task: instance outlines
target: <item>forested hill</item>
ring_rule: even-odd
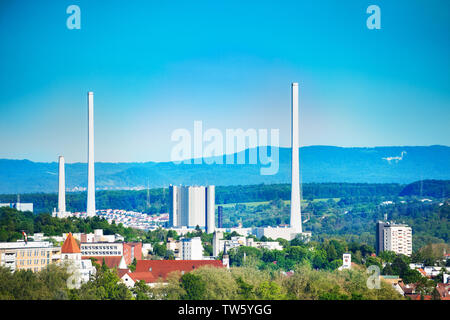
[[[444,199],[450,196],[447,189],[450,181],[426,181],[416,182],[409,185],[393,184],[342,183],[308,183],[302,184],[302,198],[308,200],[333,198],[348,199],[371,199],[378,198],[391,199],[401,196],[414,196],[415,185],[421,185],[421,192],[422,196]],[[96,209],[120,209],[152,213],[168,213],[169,193],[167,188],[155,188],[148,191],[150,207],[147,206],[147,190],[134,191],[130,190],[105,190],[96,192]],[[216,186],[216,204],[223,204],[249,202],[260,202],[278,200],[290,200],[291,194],[291,184],[274,184],[268,185],[261,184],[257,185]],[[57,205],[58,197],[57,193],[33,193],[21,195],[21,201],[34,203],[34,213],[51,212]],[[67,209],[72,212],[86,211],[86,192],[71,192],[66,194]],[[15,202],[18,197],[14,194],[0,195],[0,203],[6,203]]]
[[[445,181],[437,180],[425,180],[423,181],[419,181],[412,183],[408,185],[401,191],[400,196],[427,196],[437,198],[445,198],[450,197],[450,180]]]
[[[310,146],[300,148],[301,179],[303,183],[322,182],[380,183],[396,183],[405,184],[424,179],[450,180],[450,146],[406,147],[345,148],[328,146]],[[209,184],[222,186],[229,185],[241,185],[285,183],[290,182],[291,148],[279,148],[279,169],[276,175],[261,175],[260,171],[261,167],[266,167],[259,162],[255,164],[228,165],[224,164],[175,164],[171,162],[121,163],[96,163],[96,186],[100,189],[146,188],[148,183],[151,188],[166,187],[170,184],[202,185]],[[41,163],[24,160],[14,160],[0,159],[0,194],[44,192],[57,192],[58,163]],[[85,163],[70,163],[70,159],[66,159],[66,186],[69,191],[87,186],[87,167]],[[247,160],[250,151],[246,149],[245,154]]]

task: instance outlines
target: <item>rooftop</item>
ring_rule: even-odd
[[[80,249],[75,239],[72,234],[73,233],[69,233],[61,249],[61,253],[81,253]]]

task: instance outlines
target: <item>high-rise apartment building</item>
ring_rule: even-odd
[[[170,186],[169,189],[170,194],[169,217],[169,226],[174,227],[194,227],[198,226],[205,229],[208,234],[214,232],[215,226],[215,190],[214,186]]]
[[[409,226],[402,224],[395,224],[387,222],[381,222],[381,221],[377,223],[377,254],[383,251],[392,251],[398,254],[403,254],[409,256],[412,254],[412,230]]]

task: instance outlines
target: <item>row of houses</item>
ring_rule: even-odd
[[[84,242],[79,240],[85,240],[88,235],[82,234],[78,234],[77,238],[70,233],[62,235],[64,243],[61,247],[54,244],[54,241],[27,241],[27,238],[23,241],[0,243],[0,266],[7,267],[13,271],[24,269],[36,272],[40,271],[50,264],[59,262],[70,258],[64,251],[65,245],[69,239],[70,243],[78,241],[77,246],[81,258],[92,258],[100,260],[104,257],[123,257],[126,264],[128,265],[132,263],[134,259],[139,260],[143,259],[143,246],[141,242]],[[98,237],[103,237],[98,231],[96,238],[91,239],[105,240]],[[41,236],[35,234],[34,239],[42,240]]]

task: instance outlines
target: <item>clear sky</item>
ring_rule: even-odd
[[[53,162],[60,153],[70,162],[87,162],[87,91],[95,91],[95,143],[96,161],[168,161],[174,143],[170,139],[172,131],[178,128],[193,130],[194,120],[202,120],[204,129],[217,128],[225,132],[226,128],[280,129],[280,145],[290,145],[290,82],[300,82],[300,145],[370,146],[450,144],[450,36],[450,1],[379,0],[259,1],[248,0],[204,1],[104,1],[85,0],[32,1],[2,0],[0,5],[0,158]],[[81,8],[81,30],[68,30],[66,8],[73,3]],[[381,30],[368,30],[366,8],[373,3],[381,8]]]

